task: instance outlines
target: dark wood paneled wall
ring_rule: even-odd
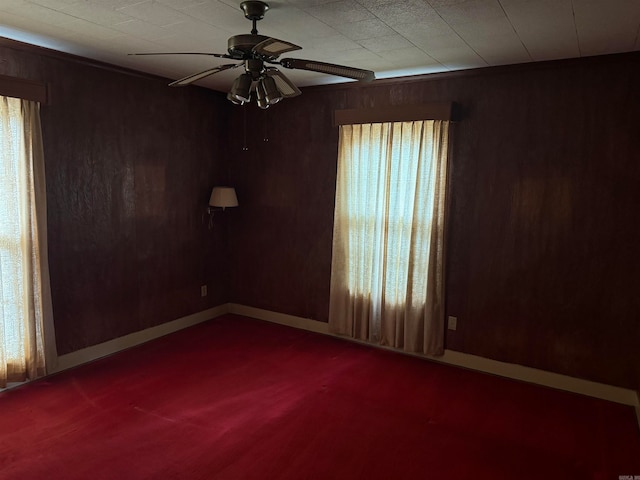
[[[640,55],[634,54],[427,77],[419,80],[309,88],[299,97],[284,101],[267,111],[229,106],[222,94],[196,89],[168,89],[164,81],[130,74],[3,41],[0,45],[0,73],[49,84],[50,104],[42,108],[48,186],[50,257],[57,344],[63,354],[230,301],[327,321],[338,129],[332,126],[333,110],[456,101],[463,117],[453,128],[451,200],[447,278],[447,312],[458,317],[458,331],[447,333],[447,348],[640,390],[640,300],[636,287],[640,272],[638,209],[640,202],[640,126],[637,113],[640,109]],[[241,207],[216,215],[210,232],[201,217],[212,184],[229,182],[236,185]],[[242,150],[245,115],[248,128],[247,151]],[[210,296],[200,298],[200,285],[207,283]]]
[[[447,313],[458,317],[458,330],[447,334],[446,342],[449,349],[631,388],[640,388],[640,296],[636,291],[640,274],[640,229],[638,220],[640,169],[640,54],[623,55],[435,76],[416,81],[380,82],[365,87],[341,86],[307,88],[299,98],[287,99],[264,113],[254,107],[234,110],[234,132],[241,132],[245,112],[249,129],[248,151],[242,152],[242,134],[234,135],[232,170],[241,205],[230,220],[229,241],[234,245],[232,301],[318,320],[327,321],[338,129],[332,126],[333,109],[380,107],[453,101],[460,105],[462,118],[454,127],[452,146],[451,205],[448,244]]]
[[[210,232],[202,218],[212,184],[226,181],[227,102],[221,94],[197,88],[170,89],[163,80],[125,73],[43,50],[4,41],[0,43],[0,73],[47,83],[51,101],[41,109],[46,167],[49,237],[49,254],[56,333],[59,354],[64,354],[215,306],[227,301],[227,258],[226,225],[224,219],[216,219],[215,229]],[[201,299],[199,287],[207,283],[209,295]]]

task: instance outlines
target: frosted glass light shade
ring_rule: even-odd
[[[213,187],[209,202],[209,205],[215,207],[222,207],[223,209],[227,207],[234,207],[238,206],[238,202],[235,190],[233,187]]]

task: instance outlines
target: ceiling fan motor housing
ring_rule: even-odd
[[[228,39],[228,52],[233,58],[240,59],[252,58],[252,50],[254,46],[270,37],[254,34],[241,34],[233,36]]]

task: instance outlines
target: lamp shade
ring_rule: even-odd
[[[229,207],[234,207],[238,206],[238,202],[235,190],[233,187],[227,187],[220,186],[216,187],[213,187],[209,202],[209,205],[215,207],[220,207],[224,208]]]

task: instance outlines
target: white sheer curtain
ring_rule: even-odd
[[[449,121],[422,121],[349,125],[340,126],[338,170],[334,227],[329,327],[332,332],[413,352],[438,355],[443,353],[444,315],[444,247],[448,137]]]
[[[44,177],[44,165],[39,114],[39,104],[35,102],[0,96],[0,387],[5,387],[7,382],[17,382],[36,378],[46,373],[48,360],[50,365],[57,358],[54,339],[46,240],[46,195]]]

